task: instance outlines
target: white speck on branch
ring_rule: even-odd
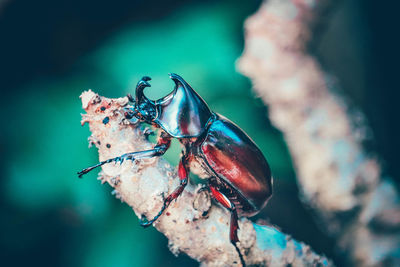
[[[183,252],[206,266],[240,266],[240,262],[237,252],[229,240],[229,225],[230,215],[227,210],[216,204],[212,205],[206,192],[197,193],[197,186],[189,184],[183,192],[154,224],[157,230],[163,233],[169,240],[169,248],[175,254]],[[115,189],[114,194],[130,206],[139,218],[143,215],[149,218],[157,214],[162,207],[163,199],[177,187],[179,183],[175,167],[173,167],[164,159],[155,157],[151,159],[145,159],[134,161],[125,161],[122,165],[112,163],[102,166],[99,179],[103,182],[107,182]],[[81,94],[83,108],[86,112],[82,117],[82,124],[88,123],[92,134],[89,138],[89,142],[98,148],[100,161],[121,155],[128,152],[139,151],[151,148],[152,144],[147,141],[140,126],[129,123],[124,116],[124,109],[128,104],[127,97],[115,99],[110,99],[102,97],[89,90]],[[239,245],[247,265],[267,266],[286,266],[290,264],[296,266],[327,266],[331,265],[328,259],[313,252],[310,247],[282,233],[273,227],[255,224],[243,217],[239,222],[240,229],[238,233],[240,243]]]
[[[366,127],[360,114],[350,114],[348,104],[339,96],[331,92],[328,77],[322,70],[316,59],[307,53],[306,48],[311,35],[310,25],[318,23],[318,8],[331,1],[287,0],[269,0],[262,5],[257,13],[246,20],[245,51],[237,63],[240,71],[251,78],[255,91],[268,106],[270,119],[275,126],[282,131],[293,159],[303,200],[315,209],[324,220],[326,228],[339,240],[341,253],[349,253],[350,262],[358,266],[370,266],[390,264],[400,266],[400,222],[399,197],[391,180],[381,176],[381,170],[378,160],[365,152],[361,144]]]

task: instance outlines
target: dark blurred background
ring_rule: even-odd
[[[175,72],[183,76],[200,94],[214,110],[232,119],[256,141],[269,160],[275,177],[275,194],[267,207],[257,218],[268,220],[296,238],[309,244],[317,251],[332,257],[339,266],[345,263],[339,254],[335,254],[335,240],[327,236],[312,216],[312,212],[299,201],[296,179],[290,157],[281,134],[271,126],[267,118],[268,109],[252,94],[250,81],[235,71],[235,61],[240,55],[243,48],[243,23],[246,17],[255,12],[261,1],[143,1],[44,0],[0,0],[0,77],[2,125],[0,135],[0,207],[1,211],[0,232],[1,266],[81,266],[90,267],[113,266],[198,266],[196,262],[182,254],[176,257],[169,252],[166,238],[152,228],[144,230],[139,226],[137,218],[128,206],[111,196],[109,187],[96,181],[97,173],[92,173],[82,180],[77,179],[76,171],[97,161],[97,150],[88,148],[89,127],[80,127],[81,106],[79,96],[83,90],[91,89],[108,97],[119,97],[133,91],[134,85],[144,75],[151,75],[153,87],[145,92],[152,99],[162,96],[174,88],[166,73]],[[311,48],[326,70],[336,75],[341,92],[351,104],[363,110],[371,127],[371,139],[366,145],[367,149],[381,157],[385,175],[398,178],[397,155],[399,148],[399,101],[397,97],[399,69],[399,34],[398,5],[367,0],[350,0],[337,3],[325,25],[316,37]],[[180,148],[175,145],[165,157],[175,163]]]

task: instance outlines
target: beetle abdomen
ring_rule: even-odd
[[[248,213],[247,216],[255,215],[258,211],[264,207],[272,192],[272,185],[270,169],[268,164],[262,153],[256,145],[241,129],[228,119],[218,115],[215,121],[211,124],[207,134],[201,146],[201,150],[207,163],[219,178],[228,183],[233,189],[238,191],[243,197],[254,209],[252,210],[242,210],[243,214]]]

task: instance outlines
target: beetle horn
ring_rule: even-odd
[[[138,83],[136,87],[136,105],[139,106],[143,99],[148,100],[146,96],[145,96],[143,92],[146,87],[151,87],[151,85],[147,82],[151,80],[151,78],[147,76],[144,76]]]
[[[181,84],[181,86],[185,86],[187,84],[185,80],[180,76],[174,73],[169,73],[169,75],[170,79],[171,79],[175,82],[176,86],[177,89]]]

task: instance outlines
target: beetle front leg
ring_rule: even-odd
[[[188,157],[184,155],[181,159],[178,168],[178,174],[180,181],[180,185],[165,199],[162,207],[158,214],[152,219],[150,220],[145,219],[147,218],[142,218],[140,221],[141,226],[146,227],[150,226],[153,223],[161,216],[164,211],[174,199],[177,199],[181,193],[182,193],[188,182],[189,167],[188,166]]]
[[[113,158],[100,162],[97,164],[90,167],[86,168],[81,171],[77,173],[80,179],[84,174],[85,174],[91,171],[96,168],[101,166],[107,163],[116,162],[120,162],[120,164],[122,164],[124,160],[131,160],[133,161],[137,159],[148,158],[150,158],[156,156],[160,156],[164,154],[168,149],[170,145],[171,141],[171,137],[166,134],[162,133],[156,145],[153,149],[142,151],[127,153],[117,157]]]
[[[237,230],[239,229],[238,222],[238,217],[236,208],[234,204],[223,194],[215,187],[211,185],[209,185],[212,194],[214,198],[226,208],[230,211],[231,215],[230,222],[230,242],[232,243],[236,250],[239,255],[240,260],[243,267],[247,266],[246,265],[243,256],[238,247],[237,244],[239,241],[237,234]]]

